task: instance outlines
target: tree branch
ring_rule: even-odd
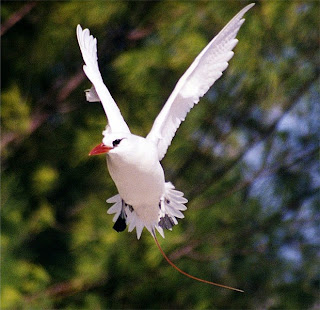
[[[198,206],[194,208],[202,209],[206,208],[210,206],[218,203],[229,197],[233,194],[237,192],[246,188],[256,181],[259,177],[266,176],[273,174],[281,169],[287,169],[293,166],[300,161],[308,156],[312,156],[318,153],[319,151],[319,147],[316,147],[316,148],[310,151],[306,152],[304,152],[301,156],[297,157],[289,163],[287,164],[280,164],[272,168],[268,168],[263,167],[256,172],[251,178],[243,181],[235,185],[233,188],[229,189],[223,193],[218,197],[215,197],[207,202],[206,205]]]
[[[69,112],[75,108],[68,106],[64,105],[65,101],[69,96],[79,85],[83,81],[85,77],[81,67],[81,69],[69,78],[62,81],[61,82],[59,77],[54,84],[53,82],[54,86],[48,91],[46,95],[39,100],[36,105],[36,109],[31,116],[30,124],[29,128],[26,133],[22,135],[18,133],[14,133],[10,132],[2,134],[1,139],[1,148],[4,149],[9,143],[14,142],[18,142],[25,138],[26,135],[30,135],[36,130],[49,118],[51,114],[46,111],[46,108],[54,103],[55,108],[59,113],[64,114]],[[60,85],[64,85],[62,89]]]
[[[17,11],[14,13],[1,25],[0,36],[2,36],[12,27],[29,13],[36,5],[37,4],[36,1],[33,1],[26,4]]]
[[[80,292],[86,291],[95,287],[98,287],[102,285],[107,282],[107,277],[103,277],[98,280],[94,282],[86,282],[86,280],[80,278],[54,284],[50,286],[45,290],[29,296],[24,297],[24,301],[27,303],[31,303],[39,298],[43,298],[44,296],[49,297],[61,297],[70,296]]]
[[[232,160],[224,167],[215,172],[211,177],[212,183],[209,182],[211,187],[213,183],[218,184],[234,167],[236,167],[249,151],[250,149],[258,143],[260,143],[272,137],[278,125],[283,118],[298,102],[301,97],[311,86],[318,79],[320,75],[320,70],[316,70],[314,76],[303,84],[283,105],[285,111],[262,133],[259,140],[255,139],[244,146],[242,152],[239,153],[237,157]],[[204,191],[207,183],[203,185],[199,184],[190,195],[195,196]]]

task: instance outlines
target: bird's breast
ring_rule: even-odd
[[[132,206],[142,220],[146,222],[154,222],[158,217],[160,199],[164,192],[165,179],[162,167],[153,149],[147,148],[142,152],[134,152],[130,155],[126,156],[121,156],[121,154],[111,154],[107,156],[107,163],[109,172],[117,188],[122,199],[128,204]]]

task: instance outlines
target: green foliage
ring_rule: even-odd
[[[1,103],[2,101],[1,117],[2,129],[6,132],[16,132],[20,134],[24,133],[29,128],[30,124],[30,109],[28,105],[23,98],[19,87],[15,84],[7,89],[1,93]]]
[[[20,10],[28,3],[3,1],[1,13],[3,25],[10,24],[16,12],[19,19],[2,36],[1,150],[2,154],[1,263],[1,309],[120,309],[133,308],[164,309],[315,309],[319,303],[318,291],[320,275],[318,265],[319,233],[319,138],[319,1],[274,1],[259,1],[245,16],[246,20],[239,33],[235,55],[222,77],[192,111],[178,131],[163,162],[167,180],[184,192],[189,201],[185,217],[160,242],[168,256],[182,269],[196,276],[243,289],[245,293],[241,294],[205,285],[191,280],[174,271],[161,256],[148,233],[144,232],[140,240],[136,240],[135,233],[117,233],[112,228],[112,216],[108,215],[105,200],[117,192],[108,172],[103,157],[88,158],[88,151],[100,141],[107,120],[99,103],[86,103],[83,91],[91,86],[82,72],[82,60],[75,36],[76,24],[88,27],[98,40],[98,57],[103,78],[133,132],[142,135],[147,135],[153,121],[181,75],[209,40],[248,2],[236,1],[59,1],[39,2],[25,15]]]

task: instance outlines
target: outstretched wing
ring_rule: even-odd
[[[222,30],[201,52],[177,83],[173,91],[156,119],[150,132],[146,138],[151,140],[157,145],[159,160],[163,158],[174,136],[176,131],[190,110],[208,90],[221,75],[228,65],[228,61],[232,58],[234,54],[232,50],[238,42],[236,36],[240,28],[244,21],[243,16],[254,4],[254,2],[241,10]]]
[[[97,58],[97,40],[90,33],[89,29],[82,29],[79,24],[76,29],[78,41],[85,64],[83,67],[83,69],[88,78],[92,83],[94,87],[87,93],[87,97],[88,101],[101,101],[107,117],[108,119],[108,123],[110,127],[112,132],[120,132],[131,133],[127,125],[122,116],[120,111],[103,81],[99,70]]]

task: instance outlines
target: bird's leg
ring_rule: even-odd
[[[163,197],[160,200],[159,204],[160,212],[165,215],[163,215],[161,216],[159,221],[158,224],[161,228],[170,230],[175,224],[175,223],[171,217],[167,214],[165,212],[165,208],[163,204],[166,202],[166,203],[170,203],[170,202],[167,198]]]
[[[125,206],[127,206],[130,212],[133,212],[134,210],[132,206],[125,203]]]

